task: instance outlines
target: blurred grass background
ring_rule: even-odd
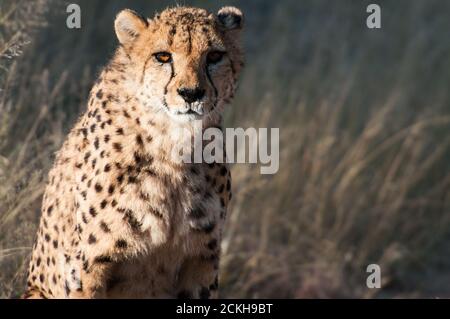
[[[258,166],[236,164],[233,169],[233,199],[223,244],[221,297],[331,298],[450,297],[450,42],[448,38],[450,2],[443,0],[376,0],[382,9],[382,30],[368,30],[365,24],[367,4],[375,1],[332,0],[230,1],[177,1],[181,4],[205,7],[216,12],[222,5],[237,5],[246,15],[245,43],[247,63],[235,101],[227,112],[226,127],[280,127],[280,171],[274,176],[260,176]],[[0,0],[0,298],[18,297],[25,287],[24,276],[39,216],[40,205],[47,174],[54,156],[76,118],[84,109],[89,90],[101,66],[107,62],[117,44],[112,25],[115,14],[122,8],[129,7],[149,16],[169,5],[176,5],[175,1],[69,1],[82,7],[82,30],[70,30],[65,27],[67,2],[47,0]],[[381,265],[383,289],[370,290],[366,286],[366,266],[372,263]]]

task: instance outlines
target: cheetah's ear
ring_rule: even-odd
[[[117,16],[115,20],[115,31],[118,39],[121,44],[125,45],[131,43],[148,25],[147,20],[134,11],[129,9],[125,9],[120,12]]]
[[[242,13],[239,9],[235,7],[227,6],[228,7],[224,7],[219,10],[217,16],[220,23],[226,30],[238,30],[242,29],[244,20],[244,18]]]

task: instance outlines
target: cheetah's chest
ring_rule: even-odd
[[[219,196],[215,193],[208,181],[206,164],[196,164],[179,171],[176,175],[161,177],[156,180],[153,176],[142,178],[136,193],[144,202],[138,208],[138,217],[141,223],[143,232],[149,229],[155,230],[155,226],[160,230],[159,238],[153,238],[153,242],[160,240],[161,245],[170,242],[175,245],[179,244],[188,253],[194,250],[196,243],[197,233],[207,232],[219,222],[221,208]],[[140,203],[139,199],[135,203]]]

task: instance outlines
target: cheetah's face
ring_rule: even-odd
[[[129,10],[124,10],[117,16],[115,24],[116,33],[121,44],[133,62],[136,76],[133,82],[139,99],[150,111],[165,112],[175,121],[186,121],[217,116],[223,111],[224,105],[228,103],[233,95],[238,74],[242,66],[242,56],[239,41],[239,36],[243,22],[242,14],[238,9],[231,7],[222,8],[216,15],[201,9],[179,7],[166,10],[148,21]]]

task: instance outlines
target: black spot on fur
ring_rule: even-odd
[[[97,241],[96,237],[92,234],[90,234],[88,238],[88,242],[89,244],[93,244],[97,242]]]
[[[213,250],[217,248],[217,241],[216,239],[212,239],[207,245],[210,250]]]
[[[212,198],[212,195],[210,191],[208,189],[206,192],[205,190],[204,199],[207,200],[209,199]]]
[[[136,137],[136,142],[139,146],[143,146],[143,142],[142,137],[139,133]]]
[[[145,168],[147,169],[144,169],[144,172],[149,175],[153,177],[156,177],[157,175],[155,171],[149,168]]]
[[[205,216],[205,212],[203,208],[202,207],[198,207],[189,211],[189,216],[197,219]]]
[[[198,168],[194,166],[191,166],[190,170],[194,175],[198,175],[199,173]]]
[[[115,142],[114,144],[113,142],[113,147],[117,152],[121,152],[122,150],[122,145],[119,143]]]
[[[96,217],[97,215],[97,213],[94,207],[92,205],[89,209],[89,212],[92,217]]]
[[[137,164],[141,163],[142,162],[142,158],[136,151],[134,154],[134,159]]]
[[[135,176],[129,176],[128,181],[130,184],[133,184],[137,182],[137,180]]]
[[[99,263],[107,263],[112,262],[112,260],[110,256],[102,255],[95,257],[94,262]]]
[[[125,240],[121,239],[120,239],[116,241],[115,246],[118,248],[123,249],[127,248],[128,244]]]
[[[64,287],[65,285],[65,292],[67,296],[70,294],[70,290],[68,281],[66,279],[65,283]]]
[[[95,186],[96,193],[97,191],[98,193],[102,191],[103,187],[98,183],[96,183]]]
[[[141,223],[135,218],[134,213],[132,210],[128,209],[129,210],[126,210],[123,218],[130,226],[133,230],[138,231],[140,231]]]
[[[86,273],[88,271],[89,265],[88,261],[86,259],[83,263],[83,269]]]
[[[86,151],[84,158],[84,162],[87,163],[89,158],[91,155],[92,154],[88,151],[87,153]]]
[[[216,226],[214,222],[212,222],[204,226],[199,230],[202,231],[208,234],[212,232],[214,230],[215,226]]]
[[[88,130],[86,128],[82,128],[81,131],[84,137],[86,138],[88,134]]]
[[[110,231],[110,229],[108,225],[103,221],[102,222],[101,220],[100,227],[105,233],[109,233]]]
[[[220,174],[223,176],[225,176],[227,173],[228,172],[226,167],[224,166],[222,166],[220,170]]]

